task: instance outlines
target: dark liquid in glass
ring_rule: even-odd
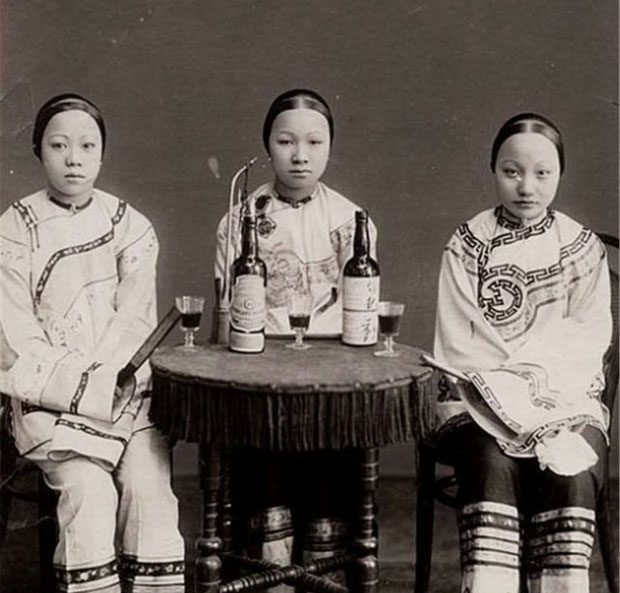
[[[201,312],[197,313],[182,313],[181,317],[182,317],[181,321],[182,327],[190,329],[194,329],[200,327],[201,316]]]
[[[310,315],[300,314],[289,314],[289,322],[292,329],[300,328],[307,329],[309,325],[310,319]]]
[[[381,334],[386,335],[390,335],[394,336],[398,334],[399,329],[400,315],[378,315],[379,323],[379,329]]]

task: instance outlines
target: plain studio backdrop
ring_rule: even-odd
[[[382,276],[382,298],[406,302],[400,341],[432,349],[437,279],[443,246],[458,224],[495,203],[489,156],[493,135],[506,118],[523,110],[547,114],[564,132],[568,164],[554,206],[595,230],[618,234],[618,6],[616,1],[534,0],[435,0],[193,1],[171,0],[2,0],[1,208],[43,186],[42,173],[29,145],[37,107],[54,94],[72,91],[90,98],[102,109],[109,132],[104,164],[97,186],[129,201],[151,219],[162,245],[157,276],[160,314],[170,307],[176,293],[206,294],[208,310],[213,304],[213,264],[215,227],[227,208],[229,178],[249,157],[261,157],[251,173],[251,188],[272,177],[261,141],[262,120],[271,100],[282,91],[298,86],[313,88],[325,96],[335,113],[335,141],[325,182],[370,211],[379,231],[378,250]],[[408,475],[414,471],[413,446],[403,445],[382,451],[383,472]],[[185,446],[176,450],[176,472],[195,472],[195,449]],[[199,338],[208,337],[208,313]]]

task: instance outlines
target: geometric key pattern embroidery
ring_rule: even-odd
[[[515,234],[522,240],[545,232],[553,220],[553,216],[548,216],[541,224],[496,236],[488,243],[484,243],[473,234],[467,223],[460,226],[458,234],[464,248],[465,259],[475,258],[478,278],[478,304],[486,319],[495,326],[500,326],[504,339],[512,340],[526,331],[535,320],[539,307],[567,298],[566,288],[580,278],[589,274],[598,264],[602,255],[598,250],[591,231],[585,229],[569,244],[561,247],[558,261],[548,266],[527,271],[514,264],[488,265],[491,253],[497,246],[515,243]]]

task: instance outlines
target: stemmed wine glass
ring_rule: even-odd
[[[312,310],[312,297],[310,293],[306,292],[297,292],[290,295],[287,302],[288,315],[290,327],[295,333],[295,342],[286,345],[286,347],[297,350],[304,350],[312,347],[308,344],[303,342],[303,338],[309,326]]]
[[[182,347],[188,349],[195,349],[194,338],[194,334],[199,328],[205,301],[205,297],[193,296],[188,295],[175,297],[175,303],[176,307],[181,314],[181,329],[184,333],[184,343]]]
[[[400,321],[404,312],[405,305],[401,303],[389,301],[380,301],[377,308],[379,327],[379,332],[384,336],[384,349],[374,352],[374,356],[385,357],[397,357],[401,354],[394,350],[394,342],[393,338],[398,335],[399,330]]]

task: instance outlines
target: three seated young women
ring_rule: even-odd
[[[470,383],[454,384],[439,406],[441,446],[453,452],[461,489],[462,590],[472,593],[517,593],[523,548],[530,591],[586,593],[594,527],[594,510],[607,454],[608,413],[600,402],[602,357],[612,335],[605,250],[594,234],[552,208],[565,161],[560,131],[544,117],[524,113],[505,122],[493,143],[491,162],[499,205],[478,215],[457,229],[444,251],[439,286],[435,357],[466,373]],[[14,434],[19,451],[41,467],[50,486],[59,492],[58,514],[60,537],[54,560],[61,591],[82,591],[182,591],[184,548],[178,529],[177,502],[171,490],[166,442],[148,421],[149,371],[143,367],[132,382],[116,387],[118,373],[155,324],[155,268],[158,244],[150,222],[125,202],[95,188],[107,135],[100,111],[89,101],[76,95],[61,95],[48,101],[36,116],[32,145],[47,178],[46,188],[15,202],[0,218],[0,261],[2,312],[0,339],[0,389],[12,397]],[[351,253],[356,205],[321,181],[334,139],[334,120],[327,102],[313,90],[296,89],[276,97],[266,115],[262,136],[275,179],[250,195],[259,218],[259,254],[267,265],[267,333],[287,333],[286,298],[301,288],[317,303],[328,302],[312,320],[309,333],[338,334],[342,327],[341,270]],[[237,461],[237,475],[261,486],[239,504],[245,513],[247,548],[257,555],[282,564],[298,557],[331,554],[347,545],[348,465],[343,456],[309,455],[302,459],[245,451]],[[226,235],[224,219],[218,228],[215,273],[220,278],[225,270]],[[513,431],[480,412],[478,392],[485,395]],[[288,488],[290,472],[301,466],[302,496]],[[302,528],[294,532],[296,511],[303,515]],[[376,228],[371,224],[372,246],[376,245]]]

